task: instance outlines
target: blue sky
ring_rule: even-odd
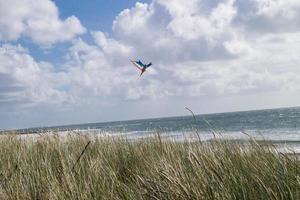
[[[300,98],[300,59],[298,53],[300,49],[300,4],[298,0],[198,0],[184,1],[178,0],[118,1],[93,0],[87,1],[16,0],[10,1],[0,0],[0,128],[5,129],[120,120],[182,115],[187,115],[185,106],[192,108],[195,113],[206,113],[294,106],[298,106]],[[145,62],[154,62],[153,66],[139,79],[139,72],[130,64],[129,59],[141,59]]]
[[[74,15],[78,17],[83,25],[84,26],[89,28],[89,30],[102,30],[105,32],[112,33],[112,23],[116,16],[124,9],[133,7],[137,1],[132,0],[120,1],[119,2],[104,0],[92,0],[84,2],[79,3],[79,0],[70,0],[66,1],[62,0],[54,0],[55,3],[60,10],[60,15],[62,18],[66,18],[71,15]],[[147,3],[150,1],[139,1]]]

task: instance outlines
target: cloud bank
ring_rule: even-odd
[[[78,18],[71,16],[66,19],[62,20],[59,18],[59,14],[58,9],[52,1],[48,0],[41,0],[37,1],[31,0],[14,0],[10,1],[0,0],[0,40],[9,41],[17,40],[19,38],[23,36],[28,37],[37,43],[43,45],[48,46],[58,42],[62,42],[70,40],[80,34],[82,34],[85,32],[85,28],[81,24]]]

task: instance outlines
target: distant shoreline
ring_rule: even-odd
[[[300,140],[268,140],[262,136],[256,137],[252,137],[241,132],[238,137],[228,137],[226,134],[222,135],[216,135],[212,133],[207,133],[210,137],[203,138],[201,133],[192,132],[186,133],[182,132],[175,135],[170,136],[168,132],[164,133],[160,133],[155,131],[150,131],[149,134],[141,135],[128,135],[127,133],[117,132],[105,132],[100,130],[94,129],[95,130],[89,129],[91,130],[65,130],[63,131],[49,130],[45,132],[35,133],[28,133],[8,132],[0,134],[0,138],[7,135],[16,136],[23,139],[37,139],[41,137],[49,137],[66,138],[69,136],[81,136],[93,138],[101,138],[105,137],[125,139],[132,140],[130,141],[145,140],[155,137],[159,135],[163,140],[168,141],[179,142],[179,143],[187,141],[193,142],[194,141],[199,141],[199,136],[202,142],[208,143],[216,139],[222,141],[226,141],[228,144],[233,143],[243,144],[248,143],[254,140],[259,143],[264,144],[266,143],[275,145],[278,151],[288,154],[300,153]]]

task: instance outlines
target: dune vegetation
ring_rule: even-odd
[[[37,199],[41,200],[48,199],[195,199],[300,199],[300,161],[296,155],[288,155],[277,152],[275,147],[269,144],[262,144],[252,140],[247,143],[241,143],[229,141],[213,140],[206,142],[180,142],[162,141],[159,136],[149,139],[130,141],[125,139],[104,137],[93,138],[85,136],[75,135],[63,138],[42,135],[34,139],[21,139],[17,136],[2,135],[0,141],[0,199]]]

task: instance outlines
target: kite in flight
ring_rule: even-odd
[[[131,60],[132,64],[140,70],[141,70],[141,72],[140,76],[142,76],[142,75],[146,70],[146,69],[152,65],[151,61],[149,64],[145,64],[140,61],[141,60],[135,61]]]

